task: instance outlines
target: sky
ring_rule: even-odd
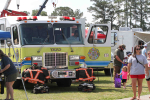
[[[56,2],[56,6],[59,7],[67,7],[65,6],[69,7],[75,11],[76,9],[80,9],[81,12],[83,12],[83,19],[85,16],[87,20],[86,23],[94,23],[92,22],[93,20],[92,13],[87,12],[87,8],[93,5],[91,4],[94,3],[89,0],[48,0],[47,5],[46,3],[46,8],[43,9],[44,12],[45,10],[48,14],[49,16],[54,10],[54,6],[53,8],[52,2]],[[11,0],[11,2],[8,8],[8,9],[17,11],[26,11],[30,12],[31,15],[32,11],[32,10],[37,9],[41,8],[40,7],[40,5],[42,5],[45,0]],[[0,0],[0,12],[2,11],[5,6],[7,0]],[[19,10],[17,8],[17,3],[15,2],[17,2],[20,1],[20,5]]]

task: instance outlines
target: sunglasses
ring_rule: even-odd
[[[141,49],[137,49],[135,50],[139,50]]]
[[[148,54],[150,54],[149,52]]]

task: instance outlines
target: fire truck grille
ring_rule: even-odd
[[[68,66],[67,65],[67,53],[45,53],[44,56],[44,63],[45,67],[53,67],[57,66],[55,67],[59,66],[59,68],[62,67],[60,68]]]

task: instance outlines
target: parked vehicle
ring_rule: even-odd
[[[124,54],[126,57],[126,52],[129,51],[133,52],[134,47],[137,45],[141,45],[141,49],[144,44],[145,44],[149,45],[147,47],[147,50],[150,50],[150,44],[149,44],[150,42],[149,40],[150,36],[150,32],[142,32],[144,31],[140,28],[134,28],[130,29],[129,27],[120,27],[119,31],[115,30],[117,31],[113,31],[113,29],[111,33],[112,37],[113,38],[115,37],[113,37],[114,35],[113,36],[114,32],[116,35],[116,39],[114,40],[118,40],[114,43],[116,43],[116,45],[112,45],[112,46],[111,50],[113,54],[115,50],[119,45],[124,44],[126,45],[126,49],[124,50]],[[112,42],[113,40],[112,38]]]

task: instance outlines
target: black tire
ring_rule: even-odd
[[[113,76],[113,69],[111,69],[111,73],[110,74],[110,69],[104,69],[104,71],[106,76],[110,76],[112,74]]]
[[[15,89],[19,89],[22,81],[18,79],[14,82],[13,87]]]
[[[62,87],[70,87],[72,82],[71,83],[71,79],[65,79],[57,82],[57,86]]]

